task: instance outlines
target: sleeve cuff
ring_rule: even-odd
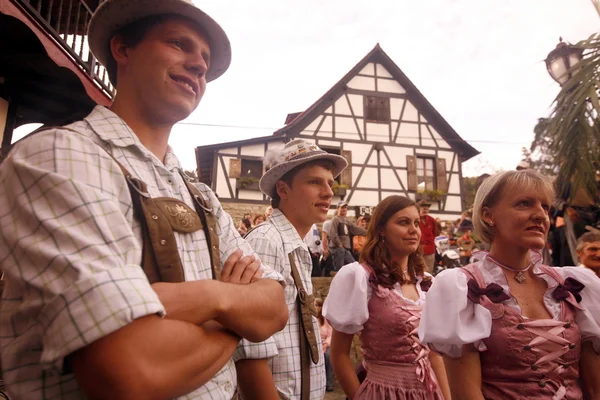
[[[268,359],[277,356],[279,353],[274,338],[272,337],[263,342],[257,343],[253,343],[245,339],[242,339],[233,356],[234,363],[235,362],[246,359]]]
[[[129,324],[135,319],[154,314],[164,317],[165,310],[157,295],[151,287],[141,267],[136,264],[123,267],[109,269],[85,277],[75,283],[64,292],[49,302],[40,315],[40,323],[44,329],[42,341],[43,348],[41,358],[42,363],[62,370],[64,357]]]

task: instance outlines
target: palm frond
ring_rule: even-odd
[[[572,72],[577,71],[568,82],[564,84],[554,103],[555,107],[550,117],[550,121],[547,128],[547,133],[551,140],[551,147],[564,182],[572,186],[571,194],[579,188],[583,188],[595,198],[597,194],[597,187],[595,175],[600,159],[600,128],[598,91],[600,87],[600,34],[594,34],[587,39],[576,44],[584,50],[582,61],[574,67]],[[600,0],[594,0],[594,4],[600,6]]]
[[[600,0],[591,0],[596,10],[600,17]]]

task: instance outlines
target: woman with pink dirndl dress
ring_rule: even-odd
[[[420,233],[418,208],[413,200],[400,196],[389,196],[375,208],[360,261],[343,267],[333,280],[324,306],[323,313],[334,330],[331,344],[331,359],[336,376],[349,399],[399,400],[443,400],[449,392],[442,359],[431,351],[418,338],[417,331],[426,293],[431,285],[432,277],[423,271],[424,263],[419,250]],[[353,337],[355,333],[360,333],[360,340],[363,353],[363,366],[366,371],[366,378],[361,382],[358,378],[349,355]]]
[[[553,188],[546,178],[531,170],[502,172],[487,179],[477,191],[473,212],[473,220],[477,237],[490,244],[490,251],[479,261],[460,269],[445,271],[438,275],[428,294],[428,300],[423,312],[419,333],[421,340],[444,357],[451,392],[454,399],[497,400],[530,399],[575,400],[600,398],[600,280],[590,271],[582,267],[553,268],[543,265],[539,251],[545,246],[549,225],[548,213],[553,197]]]

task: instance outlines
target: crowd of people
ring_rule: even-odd
[[[0,166],[0,258],[5,280],[0,318],[0,342],[3,377],[10,399],[203,399],[320,400],[332,389],[335,375],[349,399],[566,399],[600,399],[600,279],[600,236],[584,233],[575,249],[583,266],[549,267],[543,261],[554,194],[552,184],[533,170],[509,171],[490,176],[479,186],[472,212],[462,219],[461,247],[468,248],[475,238],[489,247],[478,261],[433,275],[438,222],[428,215],[428,204],[395,194],[382,200],[370,215],[359,216],[355,224],[347,217],[348,203],[338,202],[335,216],[327,222],[336,177],[348,166],[346,159],[299,138],[268,150],[259,188],[272,202],[265,215],[249,216],[237,227],[207,185],[189,182],[167,142],[173,125],[189,116],[200,102],[208,82],[218,78],[230,66],[231,50],[227,36],[217,23],[188,0],[104,0],[90,21],[89,42],[92,53],[107,69],[117,93],[111,108],[97,106],[86,118],[63,127],[47,127],[16,144]],[[314,299],[311,275],[314,269],[333,277],[327,299]],[[358,332],[364,361],[355,366],[349,355],[353,338]]]

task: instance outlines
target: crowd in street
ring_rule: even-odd
[[[344,157],[326,152],[310,141],[298,138],[268,149],[259,188],[272,202],[265,214],[247,215],[238,226],[225,211],[208,185],[189,182],[168,143],[172,127],[197,108],[208,83],[218,78],[230,66],[231,50],[227,36],[217,23],[188,0],[107,0],[100,5],[89,24],[90,51],[106,68],[118,92],[111,107],[96,106],[88,116],[67,126],[43,129],[16,144],[0,166],[0,258],[5,280],[0,318],[0,342],[3,376],[10,399],[199,399],[322,400],[336,378],[349,399],[566,399],[600,399],[600,281],[597,277],[600,245],[597,234],[582,234],[574,249],[583,266],[551,267],[543,263],[555,195],[551,181],[533,170],[507,171],[490,176],[479,186],[472,209],[451,227],[429,216],[430,204],[399,195],[384,197],[371,214],[349,220],[347,202],[336,203],[336,215],[328,220],[335,180],[348,165]],[[455,235],[465,267],[436,270],[436,241],[442,231]],[[311,276],[334,276],[326,299],[315,299]],[[363,360],[355,366],[349,353],[355,334],[359,334]],[[476,241],[487,247],[473,260]]]

